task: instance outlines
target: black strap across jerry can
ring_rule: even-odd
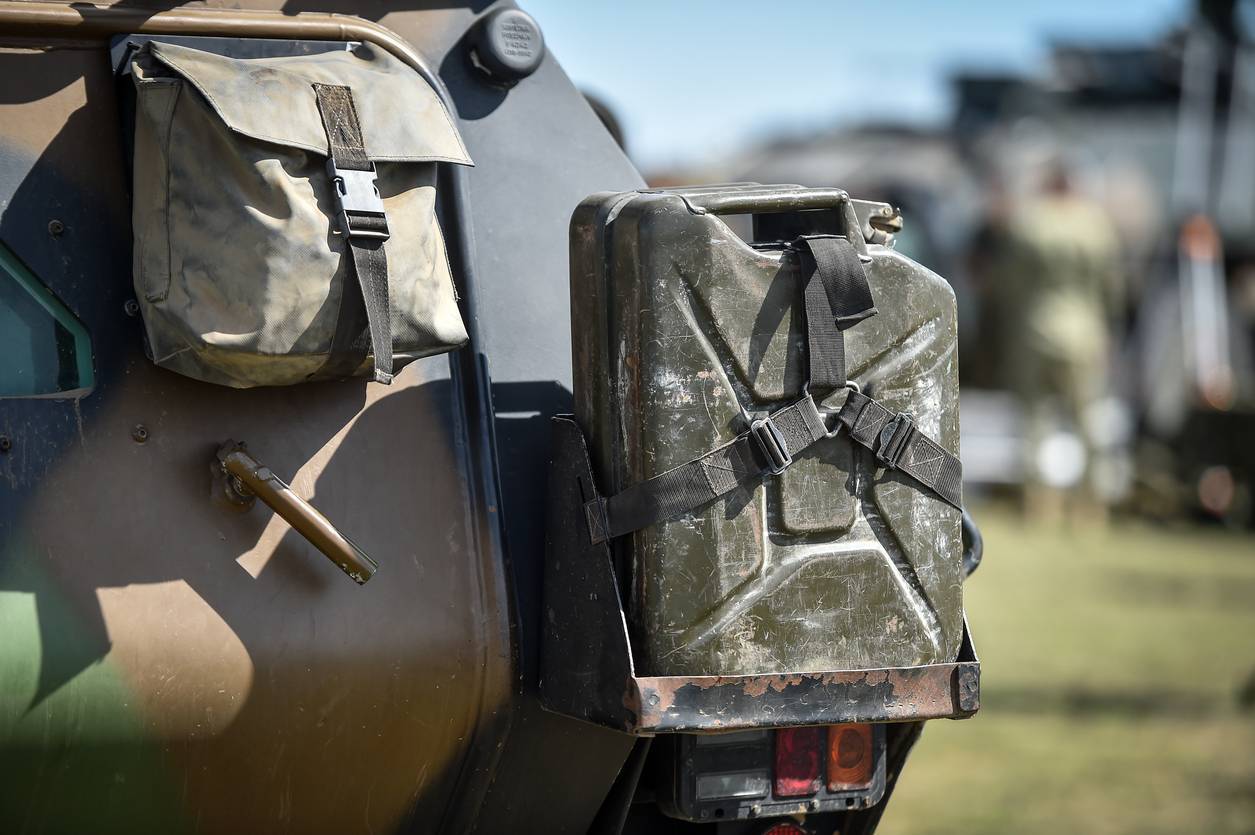
[[[949,284],[891,247],[896,212],[886,204],[853,200],[842,190],[739,184],[727,186],[594,195],[577,208],[570,227],[575,416],[556,419],[550,507],[542,693],[551,709],[636,732],[962,716],[976,711],[979,667],[966,634],[962,605],[963,557],[955,300]]]

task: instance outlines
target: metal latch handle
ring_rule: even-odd
[[[359,585],[367,582],[378,570],[378,564],[343,534],[320,512],[294,492],[289,485],[248,453],[244,444],[228,440],[218,450],[217,457],[226,479],[224,485],[227,500],[245,509],[251,506],[255,498],[259,498]]]
[[[740,214],[763,214],[830,209],[837,211],[841,224],[841,234],[847,238],[862,260],[867,260],[868,253],[860,222],[847,192],[841,189],[806,189],[794,186],[683,191],[678,193],[690,210],[700,214],[706,213],[719,215]]]

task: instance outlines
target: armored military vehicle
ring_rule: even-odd
[[[979,666],[964,622],[961,587],[980,555],[979,536],[961,511],[954,298],[944,281],[892,249],[903,220],[892,207],[841,190],[743,183],[651,192],[545,46],[537,22],[508,3],[243,2],[238,6],[0,0],[0,755],[2,832],[573,832],[870,833],[926,720],[969,717],[979,708]]]

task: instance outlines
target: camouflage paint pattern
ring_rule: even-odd
[[[0,432],[13,441],[0,467],[0,831],[30,833],[181,833],[467,831],[479,811],[475,786],[493,775],[483,764],[501,740],[493,720],[507,709],[513,686],[503,569],[476,541],[478,519],[467,482],[467,434],[445,357],[415,361],[388,388],[361,380],[245,390],[211,386],[155,367],[144,357],[142,323],[125,311],[132,296],[130,212],[118,105],[105,37],[34,40],[28,37],[0,51],[0,238],[88,328],[96,386],[71,398],[0,399]],[[230,436],[245,439],[304,495],[380,558],[385,576],[359,589],[265,508],[233,515],[213,506],[208,489],[213,445]],[[425,31],[410,13],[395,19],[411,38]],[[232,12],[223,12],[222,35],[232,35]],[[47,232],[54,217],[65,225],[59,237]],[[148,429],[144,444],[133,439],[140,423]]]

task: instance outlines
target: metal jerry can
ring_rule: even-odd
[[[582,203],[571,222],[575,418],[588,438],[593,471],[604,500],[586,509],[592,537],[610,540],[639,672],[657,676],[733,675],[906,667],[955,661],[963,635],[956,308],[952,289],[942,278],[893,250],[892,232],[899,218],[889,205],[853,200],[841,190],[740,184],[728,186],[594,195]],[[815,334],[832,314],[817,315],[811,303],[858,290],[870,291],[872,307],[842,323],[835,341]],[[815,386],[819,365],[840,368],[846,379]],[[754,234],[733,231],[750,216]]]

